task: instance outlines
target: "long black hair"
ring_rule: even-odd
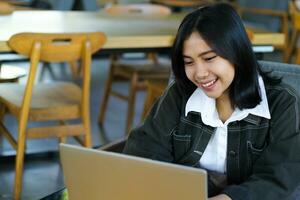
[[[229,89],[229,95],[233,106],[241,109],[248,108],[252,108],[259,104],[261,100],[258,78],[258,75],[260,71],[259,66],[252,48],[252,46],[240,17],[233,7],[228,4],[222,3],[218,3],[216,4],[206,5],[188,14],[183,20],[180,26],[175,40],[173,45],[172,54],[172,69],[176,79],[182,87],[190,91],[194,90],[197,87],[187,78],[184,67],[183,55],[183,44],[193,32],[197,31],[200,35],[215,53],[219,56],[229,61],[235,67],[235,75],[232,83]]]

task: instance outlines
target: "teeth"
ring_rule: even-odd
[[[212,85],[216,82],[216,78],[215,80],[213,80],[207,83],[201,85],[204,87],[208,87]]]

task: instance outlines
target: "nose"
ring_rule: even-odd
[[[198,81],[200,81],[208,77],[209,76],[209,72],[207,68],[203,65],[202,64],[198,64],[195,72],[195,79]]]

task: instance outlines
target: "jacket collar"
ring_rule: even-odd
[[[217,127],[222,126],[222,122],[219,119],[215,104],[215,99],[209,97],[198,87],[189,98],[186,104],[185,111],[185,117],[191,111],[199,112],[204,123],[211,126]],[[255,107],[250,109],[246,109],[240,110],[237,107],[234,111],[227,124],[232,121],[238,121],[244,119],[248,122],[255,124],[259,124],[261,116],[262,117],[267,119],[271,118],[267,100],[265,86],[263,80],[261,76],[259,76],[259,84],[262,101]],[[226,121],[225,124],[226,126]]]

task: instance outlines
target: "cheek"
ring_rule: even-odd
[[[228,70],[228,76],[229,77],[228,80],[229,78],[228,82],[229,80],[231,84],[235,76],[235,72],[234,68],[230,68],[232,69]]]
[[[217,66],[222,66],[221,70],[218,70],[218,76],[223,78],[221,79],[225,80],[230,84],[233,80],[235,75],[235,70],[233,66],[226,62],[222,62]]]
[[[188,79],[191,80],[193,76],[193,70],[190,68],[185,68],[185,72]]]

